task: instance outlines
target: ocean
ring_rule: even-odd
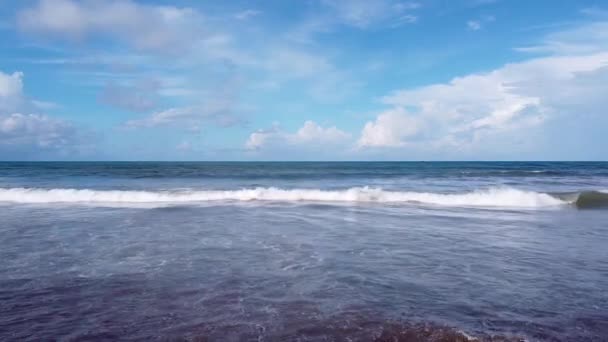
[[[0,341],[87,340],[310,341],[463,341],[469,336],[483,340],[574,341],[608,341],[608,162],[187,162],[1,162],[0,173]]]

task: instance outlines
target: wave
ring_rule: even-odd
[[[444,206],[501,207],[526,208],[533,208],[557,206],[574,202],[570,199],[553,196],[549,194],[510,188],[493,188],[463,193],[450,194],[421,192],[387,191],[380,188],[360,187],[340,190],[300,189],[283,189],[270,187],[234,190],[151,191],[131,191],[109,190],[74,189],[5,188],[0,188],[0,202],[23,203],[72,203],[95,204],[176,204],[217,201],[266,201],[289,202],[301,201],[310,202],[366,202],[389,203],[413,203]],[[587,203],[589,199],[585,198],[583,202]]]
[[[560,194],[556,194],[555,197],[572,204],[576,205],[577,208],[584,209],[593,209],[608,208],[608,191],[601,190],[599,191],[588,191],[572,193]]]

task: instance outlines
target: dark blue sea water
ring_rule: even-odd
[[[32,163],[3,162],[0,171],[0,340],[136,340],[197,339],[215,341],[358,341],[399,338],[405,341],[441,340],[460,332],[489,339],[493,335],[537,341],[608,341],[608,163],[521,162],[301,163]]]

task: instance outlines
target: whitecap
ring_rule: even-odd
[[[304,189],[284,189],[271,187],[265,188],[256,188],[233,190],[130,191],[110,190],[13,188],[0,188],[0,202],[23,203],[71,203],[94,204],[119,204],[123,206],[142,204],[179,204],[216,201],[267,201],[290,202],[300,201],[317,202],[364,202],[387,203],[415,203],[445,206],[504,207],[527,208],[534,208],[564,205],[570,202],[544,193],[503,187],[486,189],[462,193],[443,193],[400,191],[388,191],[380,188],[364,187],[358,187],[340,190]]]

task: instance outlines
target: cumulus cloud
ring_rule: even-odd
[[[249,138],[245,144],[245,147],[250,150],[257,150],[268,147],[272,148],[283,145],[302,146],[328,146],[344,144],[350,140],[351,135],[333,126],[329,127],[323,127],[313,121],[308,120],[295,133],[291,133],[281,130],[279,126],[275,124],[271,129],[259,130],[250,134]]]
[[[21,10],[17,16],[17,25],[20,30],[30,33],[73,40],[81,40],[90,36],[106,36],[121,40],[139,49],[168,52],[172,49],[183,47],[190,35],[198,17],[198,13],[194,9],[169,6],[159,6],[139,4],[129,0],[87,0],[83,1],[67,0],[39,0],[34,6]]]
[[[258,150],[267,145],[270,141],[277,140],[281,140],[284,134],[280,131],[279,131],[277,127],[273,127],[269,129],[260,129],[250,134],[248,139],[245,144],[245,148],[249,150]]]
[[[358,142],[358,147],[396,147],[406,145],[407,139],[418,133],[422,127],[421,121],[414,117],[401,107],[397,107],[386,111],[378,115],[375,121],[367,122],[362,131],[361,136]]]
[[[564,136],[554,136],[548,127],[566,126],[571,125],[579,118],[584,118],[587,123],[604,121],[601,108],[608,106],[608,101],[604,94],[608,93],[608,50],[573,48],[587,46],[588,42],[597,40],[608,31],[595,31],[593,36],[579,34],[591,30],[583,27],[553,35],[542,47],[554,54],[517,63],[512,63],[488,72],[472,74],[455,78],[448,82],[409,89],[398,90],[382,98],[382,102],[392,108],[378,114],[376,119],[365,124],[358,142],[360,147],[403,147],[407,145],[448,150],[467,148],[471,150],[513,142],[524,143],[533,141],[542,131],[532,131],[538,127],[547,128],[545,141],[564,142]],[[558,44],[554,37],[568,37],[568,49],[555,49]],[[569,136],[588,140],[590,135],[569,131]],[[593,27],[597,28],[599,24],[594,22]]]
[[[419,117],[433,127],[435,131],[441,135],[462,135],[484,129],[501,129],[523,117],[524,114],[541,116],[542,112],[539,97],[533,94],[519,92],[520,82],[525,81],[527,76],[519,69],[527,67],[524,65],[506,67],[489,73],[470,75],[453,79],[450,83],[432,85],[411,90],[403,90],[395,92],[383,99],[384,103],[400,107],[408,107],[413,108]]]
[[[90,143],[86,141],[85,134],[79,130],[70,122],[43,114],[24,113],[20,111],[32,108],[48,107],[48,103],[37,101],[28,101],[23,92],[23,79],[24,75],[21,71],[10,74],[0,72],[0,158],[9,159],[19,159],[43,155],[47,153],[65,153],[84,150],[90,147]]]
[[[603,108],[608,107],[608,58],[608,23],[594,22],[550,35],[536,47],[536,52],[544,52],[545,56],[507,64],[493,70],[465,75],[446,82],[394,91],[380,99],[387,107],[376,114],[375,118],[365,123],[356,142],[358,153],[388,151],[439,151],[439,155],[456,157],[465,155],[469,158],[479,158],[483,155],[518,159],[524,156],[557,156],[557,159],[585,155],[584,147],[593,145],[602,135],[600,127],[608,123]],[[294,144],[294,133],[286,132],[277,127],[252,133],[246,146],[253,149]],[[551,155],[552,146],[561,146]],[[493,17],[484,17],[486,21],[492,21]]]
[[[92,140],[93,136],[88,132],[78,128],[70,122],[43,114],[0,113],[0,159],[17,159],[42,158],[71,157],[86,155],[92,153],[94,149]]]
[[[329,144],[342,142],[350,138],[350,134],[338,129],[334,126],[325,128],[312,121],[308,120],[304,124],[294,135],[289,138],[296,143],[306,143]]]
[[[70,147],[71,142],[70,138],[74,136],[76,132],[74,127],[70,124],[62,120],[52,118],[46,115],[13,113],[0,116],[0,144],[5,146],[26,146],[39,147],[45,149],[50,149]]]

